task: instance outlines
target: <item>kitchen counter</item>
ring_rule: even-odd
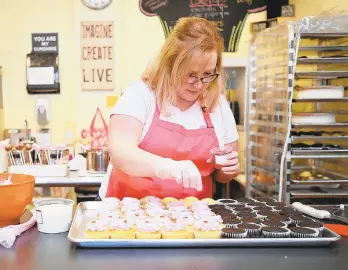
[[[78,249],[68,241],[67,234],[61,234],[51,235],[39,233],[35,227],[19,236],[14,246],[10,249],[0,248],[0,270],[25,269],[25,270],[70,269],[76,270],[101,269],[130,269],[152,270],[161,269],[196,269],[200,270],[209,269],[263,269],[268,270],[272,269],[291,270],[347,269],[348,259],[348,238],[343,238],[337,243],[328,247],[316,248],[236,248],[162,249]]]
[[[99,187],[104,178],[104,175],[94,175],[88,174],[81,176],[76,172],[75,171],[71,171],[68,176],[62,177],[37,177],[35,181],[35,185],[38,187],[66,187],[87,186],[95,186]]]

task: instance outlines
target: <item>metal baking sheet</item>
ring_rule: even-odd
[[[274,246],[326,246],[339,240],[340,236],[334,232],[325,228],[323,232],[323,237],[319,238],[258,238],[236,239],[183,239],[173,240],[169,239],[151,240],[139,240],[141,239],[123,240],[108,239],[102,240],[88,239],[84,237],[84,233],[87,223],[95,217],[99,202],[83,202],[78,205],[68,236],[68,239],[76,245],[80,247],[95,248],[152,248],[164,247],[168,248],[189,247],[239,247]]]

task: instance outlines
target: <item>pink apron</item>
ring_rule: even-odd
[[[166,180],[154,177],[133,177],[126,174],[118,168],[114,166],[110,178],[106,197],[116,197],[120,199],[124,197],[129,197],[142,198],[146,196],[156,196],[160,198],[168,197],[183,198],[190,196],[194,196],[200,199],[212,197],[212,174],[215,168],[213,164],[209,164],[205,161],[211,157],[210,150],[214,147],[218,146],[218,142],[209,114],[202,111],[207,128],[202,128],[195,130],[187,130],[182,126],[177,124],[164,121],[160,119],[160,112],[156,105],[156,110],[150,127],[142,142],[140,143],[139,148],[159,156],[176,160],[190,160],[196,165],[200,172],[202,177],[202,191],[198,191],[192,188],[184,188],[182,184],[175,183],[175,180]]]

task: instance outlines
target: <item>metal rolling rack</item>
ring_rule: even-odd
[[[337,171],[337,167],[344,167],[343,164],[348,161],[348,122],[337,122],[333,124],[316,124],[310,125],[292,124],[292,131],[301,130],[301,128],[314,130],[313,134],[304,136],[292,135],[290,138],[286,156],[287,158],[286,166],[287,202],[303,200],[307,203],[324,204],[333,200],[341,200],[340,203],[345,203],[348,198],[348,171],[344,170]],[[298,58],[296,62],[295,71],[295,86],[300,79],[310,79],[316,82],[318,86],[326,85],[330,86],[336,80],[348,78],[348,71],[344,69],[348,63],[348,33],[304,33],[298,34],[299,40],[308,39],[318,39],[318,46],[299,46],[298,51],[305,55],[307,51],[317,52],[318,57]],[[345,104],[343,110],[335,110],[331,112],[337,115],[348,115],[348,97],[346,96],[342,98],[326,99],[322,99],[314,97],[310,98],[294,98],[290,101],[292,104],[305,103],[315,103],[316,107],[316,112],[322,112],[324,104]],[[297,149],[290,146],[302,141],[313,141],[316,143],[324,143],[328,141],[337,141],[342,144],[347,141],[347,145],[338,149],[308,148]],[[313,179],[305,180],[298,180],[293,177],[303,171],[316,172]],[[318,71],[296,71],[297,64],[304,66],[316,65]],[[328,45],[332,39],[347,38],[346,45]],[[335,57],[325,57],[325,52],[335,52],[345,56]],[[292,165],[295,160],[299,160],[308,161],[307,166]],[[332,136],[329,132],[324,131],[330,129],[338,130],[337,135]],[[327,168],[327,164],[335,165],[336,169],[334,170]],[[325,179],[316,177],[316,175],[325,175]],[[328,133],[322,137],[323,132]]]
[[[318,199],[325,200],[329,198],[348,198],[348,174],[331,170],[322,164],[344,164],[348,159],[348,148],[331,150],[319,149],[305,149],[291,148],[292,144],[302,141],[313,141],[318,142],[331,141],[348,142],[348,123],[340,122],[330,125],[291,125],[293,103],[316,103],[317,113],[321,110],[322,104],[344,102],[348,105],[348,97],[331,99],[322,99],[314,97],[309,99],[293,98],[294,88],[299,79],[309,79],[316,81],[317,85],[330,85],[331,81],[348,77],[348,70],[342,70],[324,69],[330,65],[348,64],[348,49],[348,45],[329,45],[319,42],[318,46],[299,46],[301,40],[305,38],[315,38],[326,41],[342,37],[348,37],[348,33],[301,33],[295,32],[293,24],[284,24],[266,30],[254,36],[251,47],[249,71],[249,86],[246,95],[246,107],[247,161],[247,184],[246,193],[247,197],[272,196],[288,204],[294,200],[305,200],[305,203],[310,203],[307,199],[316,199],[315,204],[318,204]],[[309,51],[326,52],[347,52],[347,57],[319,57],[297,58],[298,51],[303,52]],[[293,176],[304,170],[313,171],[332,179],[312,179],[308,181],[298,180]],[[346,134],[334,136],[328,135],[318,136],[317,133],[328,128],[333,128],[341,130],[347,130]],[[309,128],[315,130],[316,134],[309,136],[292,135],[292,131],[298,130],[302,128]],[[316,71],[296,71],[297,64],[306,65],[314,64],[322,67]],[[335,111],[335,114],[348,114],[347,110]],[[298,160],[307,162],[307,165],[295,165]]]

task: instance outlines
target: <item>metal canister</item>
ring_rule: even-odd
[[[87,150],[87,171],[90,173],[106,173],[109,162],[109,154],[107,149],[89,149],[91,150]]]

